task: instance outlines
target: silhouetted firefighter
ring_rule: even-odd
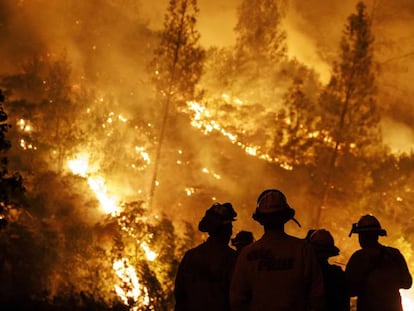
[[[237,215],[230,203],[216,203],[209,208],[200,222],[198,227],[201,232],[207,232],[209,236],[206,242],[188,251],[184,256],[179,266],[175,282],[175,288],[174,292],[176,301],[175,311],[229,311],[229,289],[232,273],[237,255],[236,251],[228,246],[232,233],[232,223]]]
[[[377,218],[371,215],[363,215],[357,223],[354,223],[349,236],[356,232],[359,236],[359,242],[361,249],[356,251],[351,257],[346,267],[345,271],[349,289],[351,296],[357,296],[357,311],[402,311],[401,298],[399,291],[401,288],[406,289],[410,288],[412,284],[412,278],[407,266],[405,259],[398,249],[381,245],[378,240],[379,236],[386,236],[386,232],[381,226]]]
[[[254,242],[254,237],[252,233],[253,232],[247,231],[239,231],[235,237],[236,238],[231,239],[231,245],[235,247],[237,252],[240,253],[243,248],[248,245]]]
[[[270,189],[261,193],[257,200],[257,204],[253,219],[259,222],[264,228],[264,235],[257,241],[245,247],[237,259],[230,290],[231,311],[259,310],[264,311],[299,311],[322,310],[324,298],[324,291],[322,273],[311,245],[304,240],[286,234],[283,225],[291,219],[298,223],[294,217],[295,211],[288,205],[285,195],[278,190]]]
[[[308,240],[314,249],[321,267],[324,281],[326,300],[325,311],[350,311],[350,300],[346,284],[345,274],[341,267],[337,265],[330,264],[328,260],[331,257],[339,255],[340,249],[335,246],[334,239],[330,232],[324,229],[317,230],[311,230],[307,237]]]

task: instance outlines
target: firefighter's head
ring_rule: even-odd
[[[296,219],[294,217],[295,213],[294,209],[290,207],[284,194],[280,190],[272,189],[267,189],[260,194],[257,200],[257,203],[255,211],[252,217],[261,224],[265,226],[270,225],[282,225],[290,220],[294,221],[300,226]]]
[[[375,245],[378,240],[378,236],[386,236],[386,230],[382,228],[380,223],[376,217],[372,215],[365,215],[360,218],[358,222],[353,224],[351,231],[349,235],[350,237],[354,233],[358,234],[359,242],[362,248],[367,247],[371,245]]]
[[[337,256],[339,253],[339,248],[335,246],[333,237],[329,231],[324,229],[320,229],[318,230],[312,230],[307,237],[307,239],[311,244],[315,250],[316,253],[319,259],[326,259],[330,257]]]
[[[201,232],[206,232],[210,235],[224,235],[230,239],[232,232],[232,223],[237,215],[231,204],[227,202],[222,204],[220,203],[214,203],[206,212],[204,216],[199,223],[198,228]]]
[[[254,242],[254,240],[253,233],[249,231],[239,231],[235,237],[236,238],[231,239],[231,244],[239,251],[244,247]]]

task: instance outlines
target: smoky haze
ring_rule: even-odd
[[[372,18],[375,39],[376,59],[379,64],[381,73],[378,79],[378,86],[380,97],[380,104],[384,112],[384,140],[395,151],[410,152],[414,147],[414,118],[414,93],[411,83],[414,73],[414,3],[408,0],[388,2],[379,0],[365,1]],[[285,25],[287,32],[287,37],[289,56],[295,58],[312,67],[320,74],[322,82],[328,82],[330,75],[330,69],[338,49],[344,23],[358,1],[333,1],[315,0],[305,1],[297,0],[288,2],[288,7]],[[209,1],[201,0],[199,3],[200,11],[199,28],[202,34],[202,43],[207,46],[214,45],[222,46],[234,43],[235,39],[233,29],[237,19],[236,11],[240,1],[228,1],[224,4],[220,1]]]
[[[152,32],[162,29],[164,14],[169,1],[99,1],[93,0],[72,2],[63,0],[50,2],[45,0],[17,1],[5,0],[0,3],[0,8],[2,44],[0,54],[2,60],[1,73],[17,70],[16,64],[29,55],[46,51],[53,54],[59,54],[66,51],[70,61],[73,65],[74,79],[86,78],[90,82],[96,83],[97,78],[108,83],[103,87],[109,87],[115,83],[130,84],[131,92],[139,86],[145,58],[149,56],[154,40]],[[414,95],[411,84],[414,67],[414,3],[408,0],[394,1],[367,0],[368,11],[373,17],[373,30],[375,37],[376,58],[382,72],[378,79],[380,104],[384,112],[384,133],[386,142],[396,151],[409,151],[413,148]],[[319,0],[301,1],[289,1],[285,23],[290,58],[296,58],[319,72],[322,82],[328,82],[331,65],[338,50],[340,37],[347,17],[353,10],[357,1],[328,1]],[[234,29],[237,19],[237,7],[241,1],[212,1],[202,0],[198,2],[200,8],[198,27],[201,33],[201,43],[207,48],[211,46],[231,46],[235,41]]]

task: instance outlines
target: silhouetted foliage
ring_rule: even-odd
[[[239,60],[241,73],[246,73],[246,69],[257,75],[259,73],[267,72],[270,65],[275,65],[285,59],[287,54],[286,33],[282,26],[282,20],[285,14],[285,4],[283,0],[243,0],[238,8],[238,21],[235,29],[237,40],[235,48],[237,57]]]
[[[7,214],[10,208],[14,208],[19,207],[19,202],[22,198],[24,190],[23,181],[21,176],[18,172],[11,174],[9,171],[7,153],[11,146],[11,142],[5,137],[10,127],[11,129],[11,124],[7,123],[8,116],[3,107],[5,97],[0,89],[0,229],[7,224]]]
[[[371,23],[364,4],[361,2],[356,5],[356,13],[351,14],[348,18],[340,45],[340,51],[339,60],[334,64],[332,77],[329,83],[322,93],[319,100],[324,116],[321,123],[321,132],[326,145],[320,151],[318,174],[321,174],[320,205],[316,212],[316,224],[319,223],[321,211],[328,204],[333,204],[332,201],[339,202],[345,197],[349,197],[352,192],[352,199],[356,202],[363,197],[371,181],[369,170],[370,157],[380,156],[383,147],[381,138],[380,115],[376,102],[375,66],[373,56],[373,36],[371,32]]]
[[[167,11],[164,18],[164,28],[161,34],[161,38],[159,46],[154,50],[154,57],[150,65],[150,70],[153,75],[153,80],[160,98],[168,98],[175,104],[198,98],[200,94],[197,94],[196,86],[203,72],[203,64],[205,52],[199,44],[200,34],[196,28],[197,16],[199,11],[196,0],[170,0]],[[170,110],[174,110],[172,106]]]

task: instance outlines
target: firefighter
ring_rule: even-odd
[[[235,247],[238,254],[239,254],[244,247],[254,242],[254,237],[252,232],[248,231],[243,231],[238,232],[235,238],[231,239],[231,245]]]
[[[222,311],[229,311],[229,289],[232,273],[237,255],[236,251],[228,246],[232,233],[232,223],[237,215],[233,208],[231,203],[214,203],[206,212],[204,216],[199,223],[198,229],[202,232],[208,233],[209,237],[205,242],[194,248],[186,252],[179,265],[175,281],[174,296],[175,294],[175,311],[209,311],[213,310]]]
[[[312,247],[304,240],[286,234],[284,228],[285,223],[292,220],[299,224],[294,217],[295,210],[288,205],[285,195],[281,191],[274,189],[267,189],[259,195],[253,218],[264,227],[264,234],[260,239],[245,247],[237,259],[230,290],[230,302],[232,311],[253,311],[257,310],[264,311],[299,311],[322,310],[324,295],[323,280],[321,271]]]
[[[340,266],[329,263],[329,258],[339,255],[340,250],[336,245],[335,247],[334,239],[330,232],[324,229],[317,230],[310,230],[307,239],[314,249],[321,267],[324,281],[326,300],[326,311],[350,311],[350,301],[346,285],[345,274]]]
[[[412,278],[406,263],[405,259],[398,249],[386,246],[379,243],[379,236],[386,236],[386,231],[381,226],[377,218],[371,215],[364,215],[359,219],[358,223],[354,223],[349,236],[353,233],[358,234],[359,242],[361,249],[357,250],[351,257],[348,262],[345,270],[350,296],[357,296],[357,311],[402,311],[401,298],[399,291],[401,289],[409,289],[412,284]]]

